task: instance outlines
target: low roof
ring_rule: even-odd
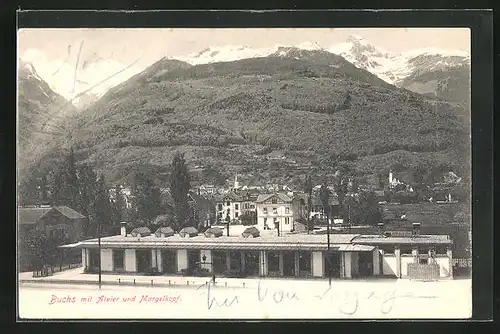
[[[74,210],[66,206],[56,206],[54,207],[34,207],[26,208],[24,207],[18,208],[18,224],[34,224],[46,214],[52,210],[56,210],[60,213],[65,216],[69,219],[83,219],[86,217]]]
[[[409,237],[399,236],[393,237],[389,237],[377,235],[361,235],[353,239],[354,244],[362,244],[381,245],[385,244],[404,245],[427,244],[440,244],[449,245],[453,243],[448,235],[420,235]]]
[[[198,230],[195,228],[191,226],[187,227],[186,227],[180,230],[179,233],[187,233],[189,234],[198,233]]]
[[[271,194],[260,194],[257,199],[256,201],[257,203],[262,202],[264,202],[271,198],[275,196],[285,202],[291,202],[292,200],[288,195],[281,193],[275,193]]]
[[[164,238],[158,238],[153,235],[138,239],[119,235],[109,237],[101,238],[101,247],[106,248],[156,248],[179,249],[236,249],[259,250],[292,250],[296,249],[311,250],[327,250],[327,235],[287,234],[280,236],[263,234],[258,238],[231,237],[221,236],[215,239],[206,237],[202,235],[198,235],[187,239],[177,235]],[[358,235],[354,234],[332,234],[330,237],[330,245],[333,250],[341,248],[341,245],[348,245]],[[98,243],[97,239],[91,239],[80,242],[76,247],[85,248],[91,248],[98,247]]]
[[[147,227],[136,227],[138,228],[134,228],[131,232],[131,233],[135,233],[134,232],[142,234],[151,233],[151,230]]]

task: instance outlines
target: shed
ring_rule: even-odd
[[[131,235],[134,237],[143,237],[151,235],[151,230],[147,227],[137,227],[139,228],[135,228],[131,231]]]
[[[253,238],[261,236],[259,230],[255,227],[249,227],[243,231],[242,236],[245,238]]]
[[[179,235],[184,238],[185,237],[193,237],[198,235],[198,232],[196,228],[192,227],[186,227],[179,231]]]
[[[158,237],[169,237],[174,235],[175,233],[175,231],[170,227],[159,227],[155,232],[155,236]]]
[[[223,230],[220,228],[216,227],[212,227],[208,229],[204,232],[205,237],[212,238],[214,238],[219,237],[223,235]]]

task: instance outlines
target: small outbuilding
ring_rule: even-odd
[[[134,237],[143,237],[148,236],[152,234],[150,229],[147,227],[139,227],[133,229],[130,234]]]
[[[196,228],[192,227],[186,227],[179,231],[179,235],[184,238],[187,237],[193,237],[198,235],[198,231]]]
[[[155,236],[158,237],[169,237],[174,235],[175,233],[175,231],[170,227],[159,227],[155,232]]]
[[[219,237],[223,235],[223,230],[220,228],[216,227],[212,227],[208,229],[204,232],[205,237],[210,238],[215,238]]]
[[[245,238],[253,238],[261,236],[259,230],[255,227],[249,227],[243,231],[242,236]]]

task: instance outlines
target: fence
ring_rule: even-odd
[[[453,258],[452,261],[452,265],[453,267],[466,268],[471,268],[472,266],[472,259],[468,258],[467,259],[463,258]]]
[[[408,275],[410,279],[424,280],[428,281],[433,280],[438,280],[440,276],[440,268],[438,264],[427,264],[409,263],[407,268],[408,270]]]
[[[74,269],[82,266],[81,262],[77,263],[72,263],[56,266],[46,266],[40,270],[34,270],[33,273],[33,277],[44,277],[53,275],[55,273],[60,272],[65,270]]]

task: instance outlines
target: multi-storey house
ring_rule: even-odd
[[[273,194],[263,194],[259,195],[256,201],[257,215],[257,224],[259,229],[267,230],[272,229],[279,229],[279,232],[290,232],[293,230],[294,222],[294,217],[292,207],[292,198],[285,194],[281,193],[275,193]]]

